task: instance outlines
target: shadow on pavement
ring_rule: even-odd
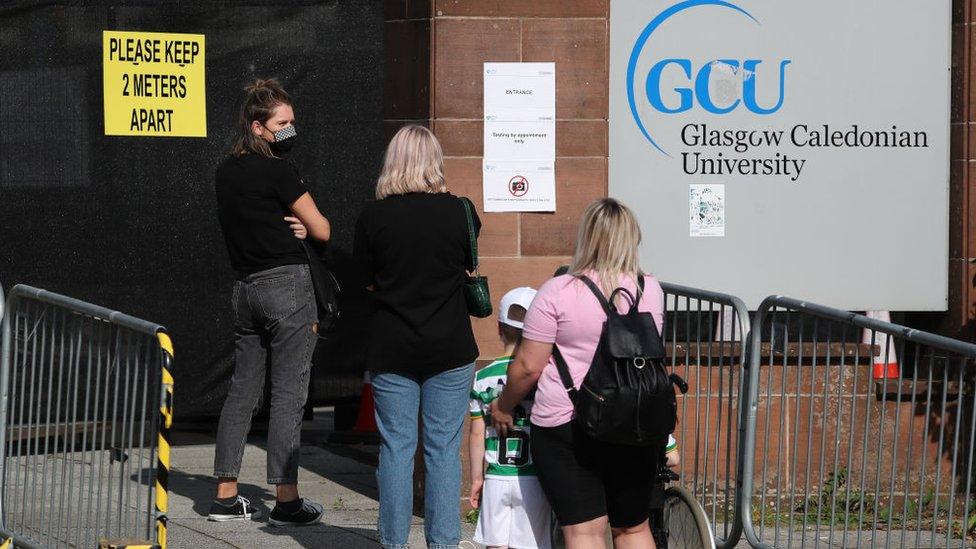
[[[263,533],[273,536],[287,537],[305,548],[312,549],[318,549],[326,546],[347,549],[374,548],[379,546],[378,538],[375,529],[370,529],[322,524],[304,527],[281,528],[264,525],[260,529]],[[324,540],[328,540],[326,544]]]

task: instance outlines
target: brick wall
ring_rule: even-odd
[[[976,130],[976,87],[973,80],[975,58],[972,51],[973,35],[976,30],[976,6],[972,0],[953,0],[952,60],[951,144],[950,194],[949,311],[940,317],[936,330],[948,336],[973,340],[976,336],[976,263],[971,262],[976,258],[976,222],[972,219],[976,211]]]
[[[586,203],[607,193],[608,127],[608,0],[386,0],[385,9],[386,80],[384,94],[384,119],[388,137],[406,123],[419,123],[432,128],[444,148],[446,178],[452,192],[472,198],[483,224],[479,242],[482,274],[487,274],[495,303],[510,288],[527,285],[539,287],[559,265],[567,263],[573,251],[578,220]],[[483,98],[483,63],[507,61],[556,62],[556,214],[517,213],[484,213],[482,208]],[[494,317],[472,321],[483,360],[502,353]],[[421,513],[422,467],[418,458],[415,479],[415,510]],[[468,474],[465,456],[462,506],[467,509]],[[462,452],[467,453],[467,424]]]
[[[384,90],[384,121],[387,137],[391,137],[400,126],[410,123],[417,123],[429,126],[431,107],[431,39],[430,0],[426,2],[401,0],[386,0],[384,8],[384,54],[385,59]]]
[[[508,289],[523,285],[539,286],[572,252],[578,219],[586,203],[607,193],[608,107],[608,0],[570,2],[551,0],[528,2],[513,0],[438,0],[434,2],[432,128],[444,144],[447,177],[453,191],[470,197],[478,206],[484,225],[480,241],[483,265],[496,301]],[[556,192],[557,210],[555,214],[519,213],[482,213],[483,97],[483,61],[556,62]],[[500,353],[494,318],[475,321],[475,332],[483,358]]]
[[[608,119],[608,0],[565,1],[561,0],[447,0],[417,1],[387,1],[387,125],[390,133],[407,121],[422,121],[434,131],[444,147],[446,176],[452,192],[472,198],[484,224],[479,242],[483,273],[488,276],[495,301],[507,290],[522,285],[539,286],[560,265],[567,262],[572,252],[578,220],[586,203],[607,194]],[[557,212],[553,214],[482,212],[483,95],[482,63],[488,61],[556,62],[556,164]],[[501,351],[494,318],[473,321],[482,357],[493,357]],[[429,56],[429,67],[409,67],[410,60],[421,61]],[[428,39],[429,52],[410,52],[421,46]]]

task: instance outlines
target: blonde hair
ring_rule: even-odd
[[[569,271],[575,276],[595,272],[598,280],[594,281],[607,293],[618,286],[622,277],[631,277],[636,281],[642,274],[639,266],[638,249],[641,239],[641,232],[636,219],[631,210],[613,198],[603,198],[591,202],[584,211],[580,223],[576,247]]]
[[[277,107],[284,104],[292,106],[291,99],[276,79],[258,79],[244,88],[245,98],[240,111],[238,133],[233,148],[233,154],[240,156],[251,153],[255,153],[267,157],[274,157],[268,142],[259,136],[255,135],[251,127],[253,122],[257,121],[263,125],[273,116]]]
[[[443,156],[441,146],[432,132],[423,126],[415,125],[407,125],[400,129],[391,140],[385,153],[383,167],[376,184],[376,198],[381,199],[391,196],[414,192],[431,193],[442,193],[448,191],[443,174]]]

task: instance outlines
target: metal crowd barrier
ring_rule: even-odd
[[[679,422],[675,434],[681,451],[680,482],[694,494],[710,519],[718,548],[734,547],[743,535],[751,546],[762,549],[819,546],[866,547],[968,547],[976,540],[976,488],[972,482],[976,439],[976,345],[789,298],[773,296],[763,302],[752,323],[744,303],[734,296],[663,283],[665,298],[664,339],[671,369],[688,381],[691,391],[679,397]],[[0,312],[3,333],[0,377],[0,535],[13,537],[18,548],[95,547],[104,538],[142,538],[165,548],[170,427],[172,420],[172,344],[161,326],[63,296],[24,286],[15,286]]]
[[[972,479],[976,441],[976,372],[973,367],[976,345],[789,298],[772,296],[764,301],[757,312],[750,337],[749,392],[743,453],[741,516],[747,541],[756,548],[832,547],[972,547],[976,529],[976,501]]]
[[[172,420],[172,345],[163,327],[127,315],[39,289],[18,285],[11,290],[2,324],[2,362],[0,366],[0,446],[4,454],[0,466],[0,535],[13,538],[16,547],[39,548],[67,547],[94,548],[104,539],[138,539],[166,547],[167,482],[169,466],[169,430]]]
[[[674,433],[682,459],[678,471],[681,483],[698,499],[711,523],[717,546],[724,549],[735,546],[742,534],[741,521],[737,515],[740,477],[738,455],[742,433],[740,395],[744,395],[745,369],[747,361],[744,344],[750,331],[750,321],[747,308],[741,300],[733,296],[666,283],[662,285],[665,296],[665,314],[663,334],[671,370],[684,378],[689,384],[689,393],[678,396],[678,424]]]

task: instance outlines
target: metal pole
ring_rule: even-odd
[[[16,304],[17,294],[11,294],[7,308],[3,306],[2,288],[0,288],[0,324],[2,324],[2,342],[0,342],[0,349],[2,349],[2,358],[0,358],[0,451],[6,452],[6,435],[8,392],[11,356],[11,326],[8,318],[2,314]],[[3,507],[6,475],[5,466],[6,459],[0,459],[0,531],[5,527],[5,511]]]

